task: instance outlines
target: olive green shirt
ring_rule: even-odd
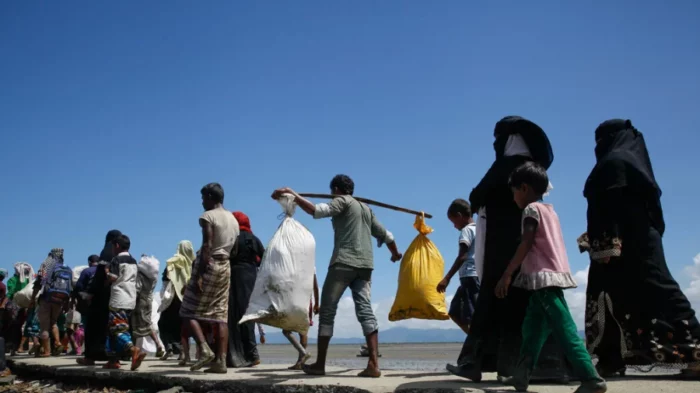
[[[322,218],[331,217],[334,231],[334,250],[331,258],[330,265],[341,264],[356,268],[373,269],[373,250],[372,237],[377,239],[380,247],[382,243],[390,244],[394,242],[393,235],[377,220],[372,211],[367,205],[358,201],[351,196],[346,195],[336,197],[329,203],[323,203],[315,205],[314,218],[318,219]]]

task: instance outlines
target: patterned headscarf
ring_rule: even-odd
[[[61,248],[53,248],[40,267],[39,274],[42,278],[42,285],[46,285],[55,267],[57,266],[63,265],[64,260],[63,259],[64,250]]]

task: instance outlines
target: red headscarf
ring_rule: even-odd
[[[236,219],[239,225],[240,230],[243,231],[251,232],[252,233],[249,217],[243,213],[239,211],[235,211],[237,212],[233,212],[233,215]]]

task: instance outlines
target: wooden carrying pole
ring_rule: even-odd
[[[357,200],[367,204],[376,206],[397,211],[403,212],[415,215],[419,215],[423,214],[425,218],[432,218],[432,215],[425,213],[412,210],[387,204],[360,197],[353,197]],[[301,197],[312,198],[334,199],[337,195],[326,194],[305,193],[300,193]]]

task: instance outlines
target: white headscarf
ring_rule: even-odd
[[[15,275],[17,275],[21,283],[28,279],[32,279],[35,274],[33,267],[29,263],[25,262],[18,262],[14,264]]]

